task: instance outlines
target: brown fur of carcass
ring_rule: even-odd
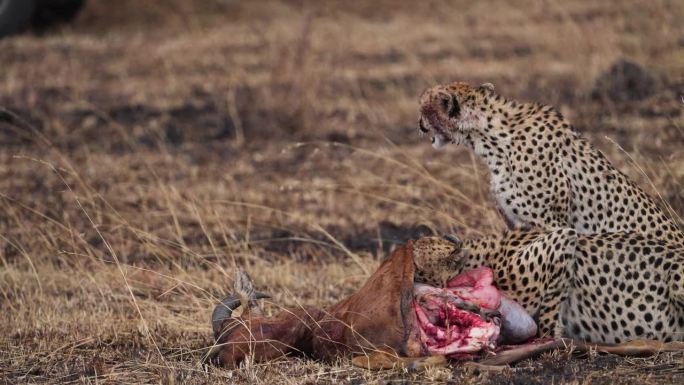
[[[284,310],[272,318],[247,314],[240,318],[233,318],[225,320],[216,336],[217,348],[214,354],[219,364],[226,367],[234,367],[251,354],[256,362],[264,362],[288,354],[302,354],[322,360],[330,360],[339,356],[349,356],[381,351],[407,357],[419,357],[427,354],[418,334],[416,315],[413,309],[413,284],[414,278],[413,243],[409,242],[394,251],[356,293],[328,308],[303,307]]]

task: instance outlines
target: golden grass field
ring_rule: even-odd
[[[674,215],[684,216],[684,2],[678,1],[347,1],[91,1],[73,23],[39,34],[31,33],[0,40],[0,383],[271,383],[308,384],[327,383],[638,384],[684,383],[684,354],[670,353],[644,359],[554,352],[496,373],[453,367],[408,374],[399,370],[372,373],[352,367],[346,359],[329,365],[297,357],[227,371],[200,362],[212,343],[210,313],[217,301],[231,290],[235,267],[246,269],[259,287],[275,295],[265,307],[270,314],[285,306],[330,304],[359,287],[392,245],[425,233],[455,233],[468,238],[504,230],[489,194],[487,171],[469,151],[451,147],[437,152],[416,131],[418,95],[430,85],[449,81],[492,82],[505,97],[554,104],[623,171],[670,206]],[[639,63],[653,81],[641,99],[614,98],[594,86],[621,59]]]

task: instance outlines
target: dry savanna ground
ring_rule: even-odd
[[[72,24],[38,34],[30,33],[0,41],[0,380],[7,383],[369,383],[438,382],[498,384],[659,384],[684,382],[683,354],[662,354],[649,358],[622,358],[592,354],[581,358],[560,351],[522,362],[502,372],[479,372],[454,366],[414,374],[400,371],[369,372],[351,367],[347,359],[328,365],[296,357],[265,364],[250,363],[233,372],[200,363],[212,341],[209,318],[215,302],[230,290],[235,267],[247,269],[259,287],[275,295],[265,307],[270,314],[285,306],[330,304],[356,289],[394,244],[423,234],[452,232],[468,237],[499,232],[505,227],[488,196],[487,172],[469,152],[455,147],[435,152],[416,130],[418,95],[428,85],[460,79],[473,83],[492,82],[505,96],[554,104],[621,169],[670,206],[674,215],[684,216],[684,1],[350,1],[91,1]]]

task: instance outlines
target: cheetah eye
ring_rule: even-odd
[[[428,133],[429,130],[424,126],[422,119],[419,119],[419,130],[423,133]]]
[[[450,98],[447,96],[442,96],[441,98],[441,102],[444,110],[445,110],[450,107],[449,106]]]
[[[457,101],[456,98],[452,98],[453,102],[451,105],[451,107],[448,112],[448,117],[451,118],[457,118],[460,114],[460,106]]]
[[[459,238],[455,236],[450,234],[445,234],[447,235],[443,235],[443,238],[448,241],[454,244],[455,245],[460,247],[462,243],[462,240]]]

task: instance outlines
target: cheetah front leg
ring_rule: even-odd
[[[560,316],[561,305],[565,302],[572,288],[573,262],[576,249],[577,235],[574,230],[568,228],[550,232],[538,233],[537,237],[530,241],[528,233],[522,232],[513,232],[507,235],[499,250],[490,257],[490,265],[497,275],[496,282],[499,287],[506,295],[520,304],[537,320],[540,336],[562,337],[563,328]]]

